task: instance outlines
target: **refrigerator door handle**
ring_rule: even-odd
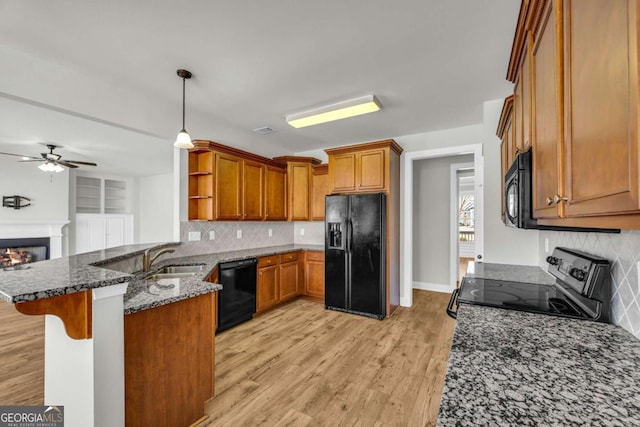
[[[349,241],[348,239],[349,245],[348,252],[351,253],[352,246],[353,242],[353,224],[350,218],[348,221],[348,225]]]

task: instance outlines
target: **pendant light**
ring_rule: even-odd
[[[183,87],[182,110],[182,122],[183,124],[182,129],[177,136],[174,146],[178,148],[189,149],[194,147],[191,138],[189,134],[185,128],[185,83],[186,79],[190,79],[192,77],[192,73],[184,69],[178,69],[177,74],[183,81]]]

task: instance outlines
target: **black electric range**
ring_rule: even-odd
[[[547,258],[548,272],[556,278],[556,283],[548,285],[513,281],[508,281],[464,276],[460,288],[454,290],[446,312],[455,319],[458,313],[452,309],[460,304],[473,304],[574,318],[610,323],[611,282],[610,267],[611,263],[605,259],[567,248],[555,248],[552,255]]]

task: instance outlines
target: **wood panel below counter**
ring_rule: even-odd
[[[124,316],[125,352],[125,417],[127,426],[145,426],[158,425],[159,420],[169,426],[188,426],[202,419],[206,402],[214,395],[215,354],[214,347],[215,320],[216,316],[215,292],[131,314]]]

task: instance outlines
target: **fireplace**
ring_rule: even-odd
[[[19,247],[24,247],[47,246],[47,252],[44,259],[55,259],[63,256],[63,227],[70,222],[66,220],[0,220],[0,243],[9,242],[10,244],[2,244],[0,247],[5,248],[5,253],[8,247],[13,248],[17,247],[15,243],[16,240],[26,241],[26,244],[19,244]],[[36,244],[29,243],[35,239]],[[38,260],[43,257],[41,255]]]
[[[0,269],[5,269],[19,266],[23,264],[46,260],[50,257],[49,253],[50,237],[44,237],[42,238],[29,238],[7,239],[0,239]]]

